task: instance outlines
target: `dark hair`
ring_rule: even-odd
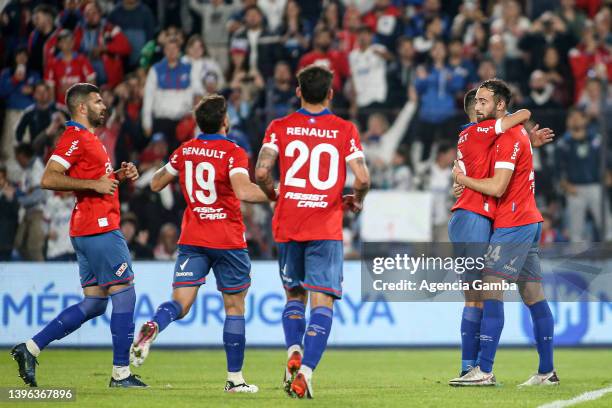
[[[197,124],[201,131],[208,134],[211,134],[219,132],[227,113],[227,104],[226,100],[222,95],[214,94],[205,97],[198,103],[194,111]]]
[[[297,75],[298,83],[304,101],[311,104],[319,104],[325,101],[331,87],[333,78],[333,72],[326,67],[314,65],[310,65],[299,71]]]
[[[499,79],[495,78],[488,80],[484,81],[480,86],[480,88],[484,88],[492,92],[494,96],[494,101],[497,103],[503,100],[506,104],[506,106],[509,106],[512,95],[512,93],[507,83]]]
[[[31,144],[27,143],[22,143],[15,147],[15,155],[23,155],[27,157],[28,158],[32,158],[34,155],[34,150]]]
[[[82,103],[85,98],[91,93],[101,93],[98,87],[92,84],[86,83],[78,83],[73,85],[66,91],[65,102],[71,114],[75,112],[77,107],[79,103]]]
[[[472,109],[476,102],[476,96],[477,88],[473,88],[466,93],[464,97],[464,110],[467,115],[469,115],[469,111]]]
[[[446,153],[456,147],[447,142],[443,142],[439,144],[437,152],[437,156],[439,156]]]
[[[56,13],[55,9],[51,6],[46,4],[41,4],[37,6],[33,9],[33,14],[40,13],[46,14],[54,18]]]

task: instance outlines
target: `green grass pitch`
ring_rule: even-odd
[[[584,392],[604,388],[612,384],[609,351],[564,349],[555,352],[556,367],[561,381],[560,387],[517,389],[516,385],[526,380],[536,367],[537,357],[535,350],[513,350],[501,348],[498,352],[495,371],[499,386],[481,389],[448,387],[447,381],[458,373],[459,350],[356,350],[331,349],[327,351],[314,377],[315,400],[309,401],[292,400],[281,389],[282,374],[286,355],[284,350],[247,350],[244,371],[246,381],[259,385],[260,393],[252,395],[228,395],[223,392],[225,376],[225,356],[222,350],[187,351],[153,349],[144,367],[132,370],[152,387],[142,390],[107,389],[110,374],[111,350],[76,350],[48,349],[40,356],[37,379],[40,387],[74,387],[77,393],[77,403],[0,403],[4,406],[35,407],[83,406],[96,408],[155,407],[273,407],[305,405],[323,407],[535,407],[548,402],[570,399]],[[24,386],[16,374],[16,364],[10,357],[7,349],[0,349],[0,387]],[[612,393],[599,399],[578,405],[582,407],[612,407]]]

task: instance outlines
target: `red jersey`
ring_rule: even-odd
[[[109,157],[104,146],[97,136],[89,131],[83,125],[70,120],[66,125],[66,129],[59,139],[50,159],[62,164],[66,169],[66,174],[72,178],[92,180],[98,179],[105,174],[110,174],[110,178],[114,180],[113,168]],[[113,195],[101,194],[89,190],[87,191],[75,191],[76,201],[70,223],[70,236],[84,236],[97,234],[118,229],[120,221],[120,209],[117,189]]]
[[[514,171],[503,197],[498,199],[497,208],[494,224],[494,228],[506,228],[526,225],[544,221],[536,205],[535,198],[535,182],[531,142],[527,132],[523,126],[519,125],[512,128],[505,132],[497,141],[494,158],[495,164],[495,169],[508,169]]]
[[[248,157],[243,149],[222,135],[214,134],[200,134],[199,136],[182,144],[172,155],[165,169],[170,173],[179,177],[180,186],[187,205],[183,217],[179,244],[219,249],[237,249],[246,248],[245,230],[239,201],[232,188],[230,178],[233,174],[240,173],[248,174]]]
[[[92,82],[95,78],[95,72],[88,59],[84,55],[73,52],[73,56],[70,62],[65,61],[59,56],[48,61],[44,74],[45,81],[54,87],[57,104],[65,105],[65,92],[72,84],[83,82]]]
[[[501,134],[501,120],[490,119],[479,123],[474,123],[469,125],[462,130],[459,135],[457,150],[457,154],[458,164],[462,171],[469,177],[481,179],[490,177],[491,164],[493,156],[493,147],[499,134]],[[473,190],[466,188],[451,210],[462,209],[469,211],[491,218],[495,216],[496,199]]]
[[[347,56],[345,53],[334,50],[330,50],[326,53],[324,53],[314,50],[302,56],[298,64],[298,70],[310,65],[315,64],[313,65],[323,66],[333,71],[334,73],[332,81],[332,86],[335,92],[341,92],[345,80],[350,74],[350,69]]]
[[[342,240],[342,193],[346,176],[346,163],[354,159],[364,157],[357,130],[353,123],[342,119],[332,114],[327,109],[316,115],[301,109],[294,113],[272,122],[266,131],[263,147],[271,148],[279,153],[280,180],[279,194],[272,223],[273,236],[277,242],[323,240]]]

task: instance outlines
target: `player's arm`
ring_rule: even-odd
[[[80,179],[71,177],[66,175],[66,167],[58,161],[51,159],[47,164],[42,177],[40,185],[44,189],[58,191],[84,191],[89,190],[94,191],[100,194],[106,194],[113,195],[120,181],[111,178],[106,174],[98,179]]]
[[[176,175],[172,172],[168,170],[168,165],[165,166],[158,169],[151,180],[150,187],[153,192],[158,192],[162,190],[175,179]]]
[[[348,195],[343,197],[343,204],[355,213],[360,212],[363,207],[363,201],[370,187],[370,175],[363,156],[348,161],[348,164],[355,177],[353,185],[353,195]]]
[[[521,109],[512,114],[508,114],[501,118],[496,124],[496,133],[500,134],[512,128],[513,127],[523,123],[530,119],[531,115],[530,111],[526,109]]]
[[[272,172],[278,156],[278,152],[271,148],[263,145],[259,154],[255,172],[256,182],[270,201],[275,201],[277,198],[277,193],[274,187],[274,180]]]
[[[234,192],[239,200],[251,203],[257,203],[268,202],[268,197],[260,188],[257,184],[252,183],[247,173],[237,172],[230,176],[230,181]]]
[[[540,147],[548,143],[552,142],[555,136],[553,129],[547,128],[539,129],[539,125],[535,124],[529,132],[530,141],[533,147]]]
[[[459,166],[454,166],[453,171],[453,176],[455,183],[460,184],[475,191],[477,191],[487,195],[499,198],[504,194],[514,171],[506,168],[495,168],[493,177],[482,179],[477,179],[466,176],[460,169]]]

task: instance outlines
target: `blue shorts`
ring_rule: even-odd
[[[216,280],[218,290],[227,293],[237,293],[245,290],[252,284],[250,275],[251,265],[247,249],[217,249],[188,245],[178,245],[178,255],[175,266],[173,282],[173,287],[199,286],[205,283],[206,277],[212,267]]]
[[[294,241],[278,243],[280,276],[285,288],[289,289],[301,286],[307,290],[324,293],[338,299],[342,297],[343,263],[343,242],[339,240],[316,240],[301,242]]]
[[[488,217],[467,210],[459,209],[454,211],[448,225],[448,231],[450,240],[453,244],[453,251],[454,257],[477,258],[485,255],[492,231],[492,222]],[[481,271],[468,270],[462,278],[470,282],[481,278]]]
[[[71,237],[71,241],[76,253],[79,269],[80,281],[82,287],[93,286],[99,286],[106,287],[118,284],[124,284],[134,279],[130,254],[123,234],[118,230],[114,230],[109,232],[93,235],[85,236]]]
[[[490,241],[486,256],[485,273],[502,277],[510,281],[538,281],[542,280],[542,274],[539,256],[539,244],[541,233],[542,223],[535,223],[521,226],[508,228],[499,228],[495,229]]]

